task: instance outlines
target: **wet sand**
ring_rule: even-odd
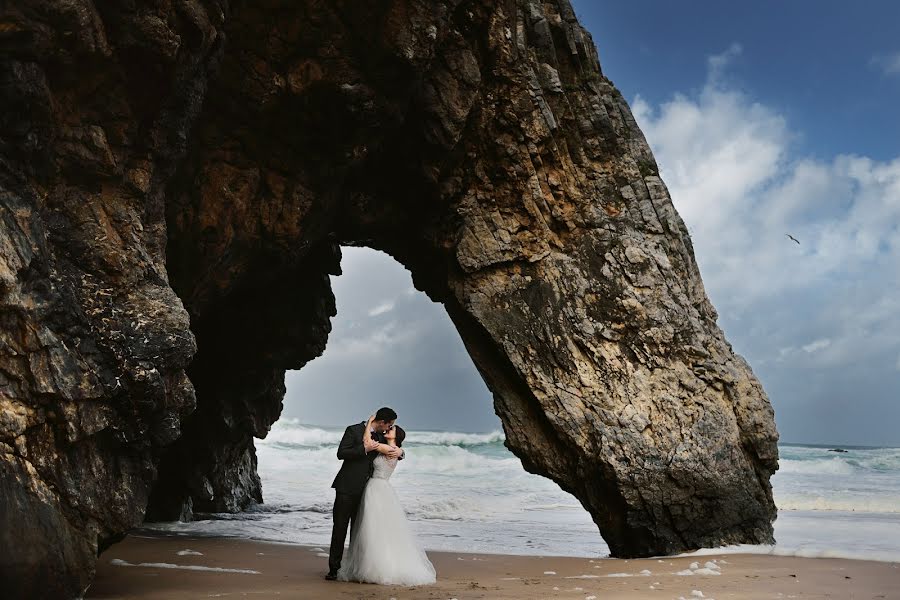
[[[428,552],[438,574],[437,584],[410,588],[324,581],[327,563],[324,548],[259,542],[234,538],[157,537],[140,532],[111,547],[99,558],[96,579],[84,598],[95,599],[300,598],[306,599],[451,600],[486,599],[495,600],[566,599],[589,600],[653,598],[666,599],[786,599],[791,598],[900,599],[900,565],[895,563],[827,558],[805,558],[747,554],[731,554],[655,559],[599,559]]]

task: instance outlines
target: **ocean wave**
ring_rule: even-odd
[[[707,548],[683,554],[671,555],[665,558],[686,557],[699,557],[713,555],[746,554],[758,554],[778,556],[786,556],[806,558],[837,558],[889,562],[900,562],[900,551],[893,548],[885,550],[866,547],[864,543],[859,543],[858,548],[848,544],[841,545],[836,544],[833,548],[824,543],[808,544],[789,544],[769,545],[753,545],[747,544]]]
[[[783,458],[779,460],[779,473],[806,474],[851,475],[858,469],[843,458],[835,457],[830,459],[818,459],[796,460]]]
[[[472,452],[463,447],[455,446],[423,446],[409,448],[404,469],[409,469],[421,474],[428,473],[470,478],[491,475],[496,475],[506,477],[524,473],[519,459],[510,454],[506,456],[494,457]]]
[[[413,519],[462,521],[474,519],[479,514],[484,512],[482,503],[476,498],[452,498],[429,502],[422,502],[406,508],[408,513]]]
[[[495,444],[501,444],[505,441],[505,437],[502,431],[495,431],[488,433],[437,432],[433,431],[407,431],[407,441],[413,445],[458,446],[462,447],[471,446]]]
[[[310,512],[324,514],[331,514],[334,505],[330,502],[320,502],[308,504],[274,503],[269,502],[267,503],[252,505],[242,513],[236,514],[245,514],[249,513],[256,514],[281,514],[303,512]]]
[[[282,420],[275,423],[265,439],[257,440],[257,443],[263,445],[276,444],[305,447],[337,446],[344,432],[325,429],[313,426],[300,424],[293,420]]]
[[[791,472],[830,473],[837,471],[844,473],[857,470],[881,473],[900,473],[900,448],[853,448],[846,452],[838,453],[832,452],[827,448],[792,446],[779,446],[780,460],[781,469]]]
[[[563,503],[555,502],[557,503],[552,503],[540,505],[535,505],[525,506],[523,510],[530,511],[554,511],[562,509],[565,510],[569,510],[574,509],[583,510],[583,507],[577,503]]]
[[[281,445],[293,447],[316,448],[326,446],[337,447],[345,431],[304,424],[293,418],[283,418],[275,423],[266,438],[256,441],[260,445]],[[408,446],[445,446],[468,447],[490,445],[501,445],[506,438],[501,430],[488,433],[474,433],[407,430],[406,442]]]

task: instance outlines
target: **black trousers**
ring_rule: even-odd
[[[351,530],[351,541],[353,537],[353,530],[356,525],[356,517],[362,498],[363,492],[355,493],[346,493],[337,491],[336,493],[333,511],[333,528],[329,556],[329,572],[336,573],[340,568],[344,550],[344,543],[346,539],[348,526],[352,521]]]

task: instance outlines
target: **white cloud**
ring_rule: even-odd
[[[815,341],[803,346],[802,349],[806,352],[810,354],[824,349],[829,347],[832,341],[828,339],[819,339]]]
[[[370,309],[367,313],[369,317],[374,317],[388,312],[394,309],[395,303],[392,301],[385,301]]]
[[[886,76],[895,76],[900,75],[900,51],[892,54],[874,56],[871,60],[870,63],[881,70]]]
[[[878,161],[863,156],[838,155],[829,160],[797,155],[793,142],[799,138],[780,111],[760,103],[727,83],[725,76],[730,62],[741,53],[740,46],[734,45],[725,52],[709,59],[707,82],[697,94],[675,94],[671,100],[654,107],[638,96],[632,110],[653,150],[674,203],[689,228],[706,288],[728,332],[741,340],[738,350],[747,353],[755,365],[768,361],[806,367],[844,366],[879,359],[886,365],[900,348],[900,171],[900,160]],[[784,235],[789,233],[800,241],[799,246]]]
[[[707,60],[709,78],[713,80],[717,80],[724,76],[725,71],[730,64],[734,62],[734,59],[741,55],[743,51],[742,46],[737,43],[732,43],[728,49],[720,54],[716,55],[711,55]]]
[[[337,336],[329,340],[324,355],[331,361],[337,361],[361,358],[369,358],[391,353],[398,352],[415,343],[419,335],[417,328],[407,326],[401,327],[396,321],[392,321],[377,329],[358,335],[347,335]]]

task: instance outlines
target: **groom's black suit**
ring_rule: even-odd
[[[338,493],[361,494],[374,469],[373,463],[378,454],[377,452],[366,452],[363,442],[363,436],[365,429],[365,422],[347,427],[337,450],[337,456],[343,463],[332,485]],[[372,436],[375,441],[386,443],[384,435],[375,431]]]
[[[366,484],[374,469],[374,460],[379,453],[375,451],[367,453],[362,440],[366,424],[360,423],[347,427],[338,448],[337,456],[343,463],[332,485],[336,492],[333,513],[333,530],[329,555],[329,573],[335,573],[340,569],[348,526],[352,520],[351,535],[352,540],[357,513]],[[386,443],[385,435],[375,432],[372,437],[378,442]]]

